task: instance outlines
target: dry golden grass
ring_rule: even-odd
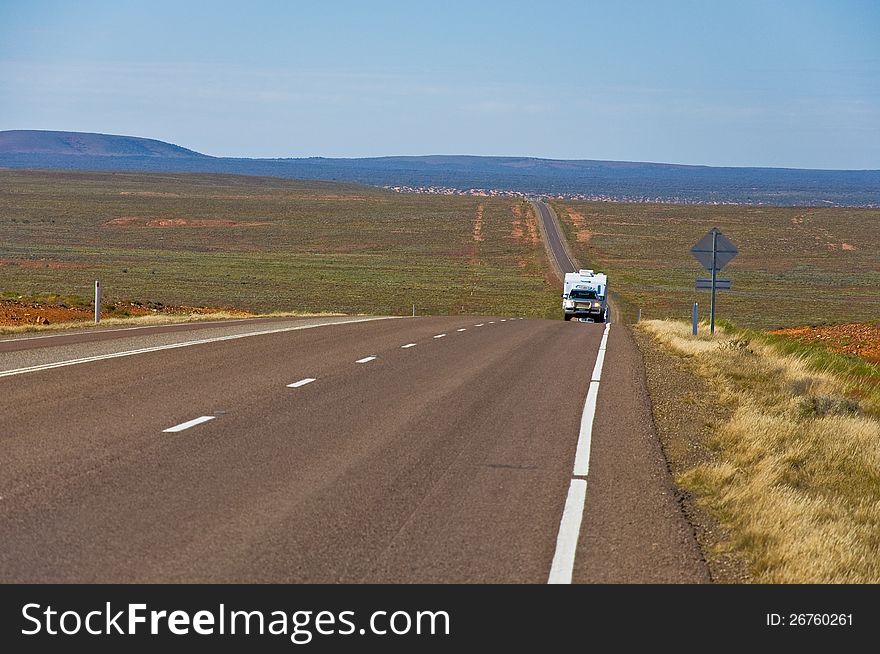
[[[806,357],[781,353],[769,343],[721,330],[714,338],[690,336],[690,325],[679,321],[643,321],[639,326],[667,347],[689,359],[697,373],[713,382],[721,401],[733,409],[731,419],[715,428],[709,444],[717,453],[712,461],[698,465],[677,476],[678,483],[693,493],[731,533],[730,547],[744,553],[754,580],[760,583],[880,583],[880,420],[871,408],[850,397],[851,381],[829,371],[817,370]]]

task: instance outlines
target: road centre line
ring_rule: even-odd
[[[241,339],[242,338],[288,332],[327,326],[349,324],[389,319],[394,317],[372,317],[349,320],[281,328],[206,338],[138,349],[81,358],[4,371],[0,371],[0,377],[5,377],[80,364],[147,353],[211,343]]]
[[[476,327],[480,327],[484,326],[484,323],[480,323],[480,324],[473,325]]]
[[[597,401],[601,375],[607,346],[610,324],[606,323],[584,405],[570,486],[560,523],[556,547],[547,584],[570,584],[572,580],[575,556],[585,504],[593,425],[597,408]]]
[[[315,381],[315,378],[305,378],[286,386],[289,388],[298,388],[306,385]]]
[[[195,426],[209,421],[215,419],[215,416],[202,416],[163,430],[163,433],[175,433],[180,432]]]
[[[409,343],[407,344],[403,345],[402,344],[401,349],[406,349],[411,348],[416,346],[416,343]]]
[[[374,360],[378,357],[374,355],[370,355],[370,356],[365,357],[354,362],[360,364],[361,364],[369,362]]]
[[[456,330],[459,332],[467,331],[466,330],[466,328],[461,328]]]
[[[442,334],[435,335],[433,338],[437,339],[445,337],[447,335],[446,333],[442,333]]]

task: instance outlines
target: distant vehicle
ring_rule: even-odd
[[[568,321],[575,317],[582,321],[605,322],[607,315],[607,275],[603,273],[596,273],[592,270],[586,269],[564,274],[563,301],[564,320]]]

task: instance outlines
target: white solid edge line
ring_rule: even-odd
[[[555,551],[547,584],[571,584],[577,546],[585,503],[587,483],[586,479],[572,479],[567,496],[560,524]]]
[[[207,338],[164,345],[125,351],[63,361],[4,371],[0,371],[0,377],[4,377],[68,366],[159,351],[204,344],[234,340],[255,336],[274,334],[320,327],[390,319],[395,317],[366,318],[297,326]]]
[[[163,430],[163,433],[174,433],[182,431],[211,420],[215,419],[215,416],[202,416]]]
[[[599,381],[591,381],[586,398],[582,415],[573,471],[573,475],[578,476],[587,476],[588,472],[591,446],[592,428],[594,418],[596,412]]]
[[[601,373],[604,361],[606,350],[605,348],[600,348],[598,352],[596,362],[592,374],[591,378],[591,382],[599,382],[601,377]]]
[[[288,388],[298,388],[313,382],[316,381],[316,378],[305,378],[295,382],[287,385]]]
[[[373,355],[362,358],[354,362],[360,364],[369,362],[374,360],[378,357],[374,355]]]
[[[407,344],[403,345],[402,344],[401,349],[406,349],[414,347],[418,344],[415,343],[409,343]]]
[[[443,334],[434,335],[436,336],[432,337],[436,339],[444,337],[447,335],[446,333],[441,333]]]
[[[253,318],[242,318],[240,319],[206,321],[197,321],[159,324],[117,328],[77,329],[67,330],[50,334],[45,334],[33,336],[7,339],[0,340],[0,343],[37,340],[63,336],[72,336],[94,334],[98,334],[155,328],[173,327],[183,325],[197,325],[201,326],[210,325],[223,325],[236,323],[255,319]],[[271,322],[271,318],[267,320]]]
[[[600,381],[591,380],[583,410],[571,482],[560,524],[555,551],[547,584],[570,584],[572,580],[575,557],[585,503],[590,454],[593,424],[597,407],[597,400]],[[601,375],[602,366],[604,362],[605,344],[610,325],[606,324],[605,330],[594,370],[594,376]]]

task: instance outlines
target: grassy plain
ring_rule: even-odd
[[[386,314],[409,314],[414,302],[420,314],[482,313],[531,316],[557,316],[558,291],[540,241],[531,237],[535,219],[527,205],[517,200],[398,194],[361,186],[225,175],[134,173],[80,173],[0,170],[0,292],[28,295],[51,293],[90,299],[95,279],[101,279],[107,300],[134,300],[177,305],[227,307],[256,311],[293,311]]]
[[[721,276],[732,279],[733,290],[718,292],[717,316],[744,327],[765,329],[810,324],[871,321],[880,318],[880,209],[788,208],[761,206],[716,206],[555,201],[553,205],[570,244],[580,263],[609,273],[609,289],[616,293],[627,318],[633,320],[638,308],[648,318],[689,317],[693,301],[699,302],[702,317],[708,316],[709,291],[694,291],[694,279],[709,276],[690,254],[690,248],[711,228],[716,226],[736,244],[740,253],[723,271]]]

